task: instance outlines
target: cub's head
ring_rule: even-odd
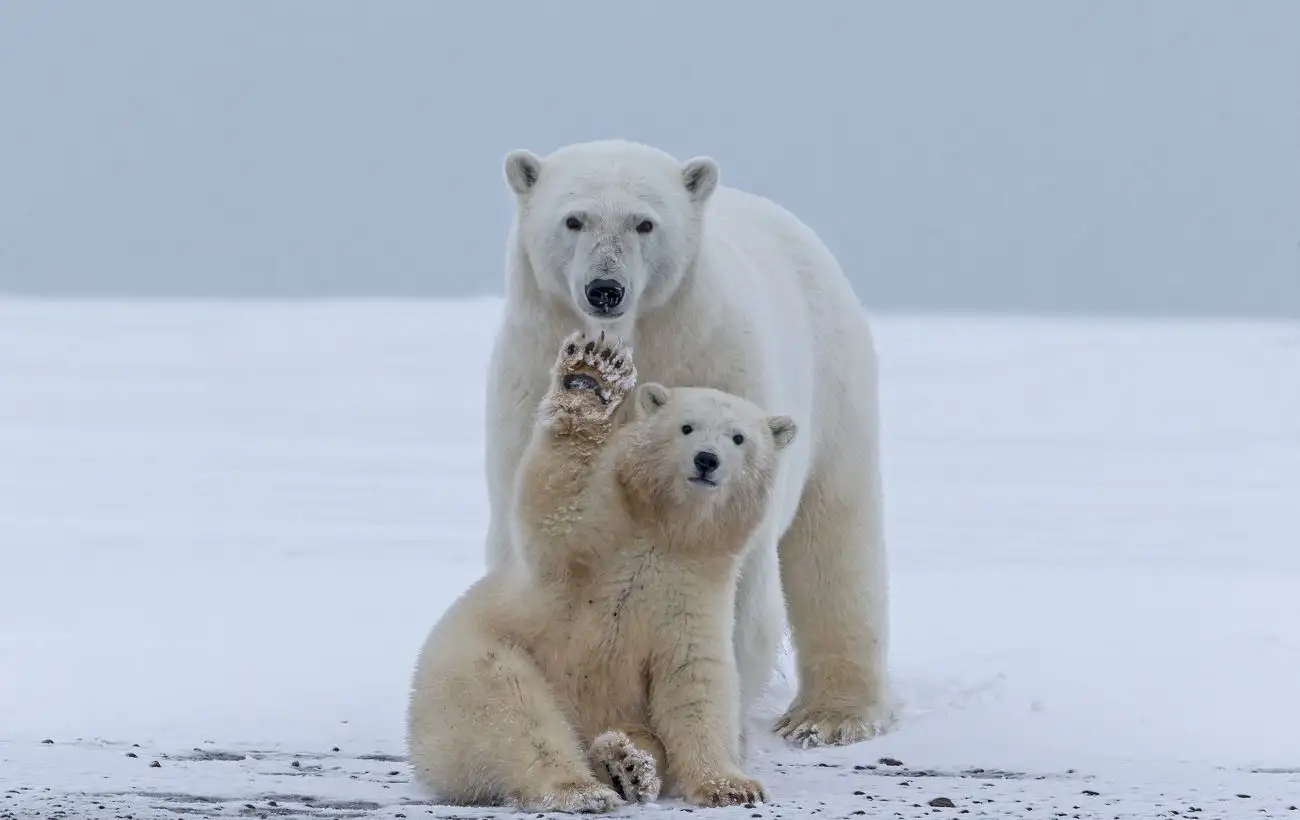
[[[704,210],[719,181],[717,162],[704,156],[682,163],[660,150],[633,143],[612,140],[577,144],[564,147],[543,159],[526,150],[514,150],[505,159],[505,177],[516,198],[515,241],[541,292],[567,302],[590,323],[634,324],[638,313],[661,305],[672,295],[697,257]]]
[[[752,402],[714,389],[686,387],[671,390],[655,383],[639,385],[627,411],[626,444],[620,460],[620,477],[628,491],[660,509],[686,507],[711,517],[731,512],[746,520],[756,520],[762,514],[772,488],[778,452],[788,446],[796,435],[796,425],[789,416],[770,416]]]

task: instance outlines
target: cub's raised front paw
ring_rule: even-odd
[[[615,337],[606,335],[603,331],[593,337],[579,330],[564,340],[552,370],[553,384],[546,398],[546,404],[553,413],[565,413],[578,423],[585,421],[597,422],[608,420],[636,384],[637,375],[631,348]]]
[[[747,778],[742,775],[706,777],[697,782],[684,784],[683,797],[687,802],[706,807],[716,807],[757,803],[766,801],[765,789],[758,780]]]
[[[594,770],[605,772],[613,786],[623,799],[630,803],[643,803],[656,801],[660,793],[661,781],[657,773],[655,759],[650,752],[638,748],[626,734],[620,731],[607,731],[596,737],[591,746],[589,757]]]

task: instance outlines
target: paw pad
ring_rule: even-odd
[[[643,803],[652,802],[658,798],[661,787],[661,782],[653,755],[637,747],[626,734],[620,731],[610,731],[601,734],[593,741],[590,756],[593,765],[603,769],[619,796],[629,803]]]
[[[594,338],[578,330],[563,341],[555,369],[565,390],[588,390],[593,392],[603,404],[610,404],[621,398],[633,389],[636,383],[636,370],[631,357],[632,350],[619,339],[601,332]]]

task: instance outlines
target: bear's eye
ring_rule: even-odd
[[[639,234],[648,234],[652,232],[654,228],[653,223],[649,220],[644,220],[637,224],[636,229]]]
[[[733,443],[738,446],[743,444],[745,440],[744,436],[738,433],[732,436]]]
[[[574,216],[570,216],[566,219],[565,224],[566,228],[573,231],[577,231],[582,229],[582,224],[581,220]]]
[[[690,424],[686,424],[681,427],[681,431],[683,435],[689,435],[693,432],[693,428]]]

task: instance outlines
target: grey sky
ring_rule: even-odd
[[[382,0],[112,0],[0,0],[0,292],[72,295],[458,295],[500,292],[503,240],[512,205],[500,172],[503,153],[518,146],[544,153],[568,142],[613,135],[650,142],[682,157],[707,153],[720,160],[724,181],[771,196],[813,225],[837,253],[864,301],[872,307],[1300,315],[1300,3],[1293,0],[1129,2],[836,2],[767,4],[673,0],[639,3]]]

